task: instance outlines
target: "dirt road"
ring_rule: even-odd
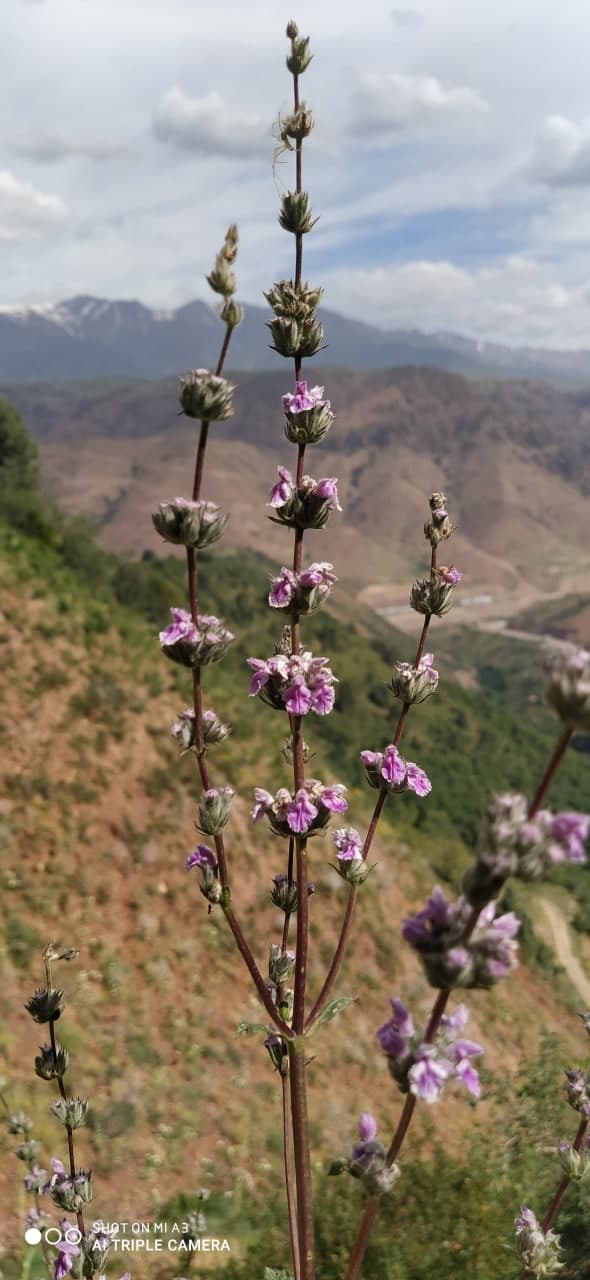
[[[569,927],[561,912],[554,902],[547,898],[541,896],[540,903],[552,934],[552,943],[557,957],[584,1002],[585,1009],[590,1009],[590,978],[574,952],[572,947]]]

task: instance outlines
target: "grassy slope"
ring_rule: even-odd
[[[0,559],[3,667],[12,674],[3,687],[2,746],[8,763],[0,803],[4,944],[1,951],[0,1041],[11,1105],[26,1105],[36,1118],[47,1161],[62,1136],[46,1113],[51,1088],[31,1078],[30,1064],[40,1037],[20,1008],[39,978],[38,951],[50,935],[81,946],[81,960],[62,975],[70,999],[62,1037],[72,1051],[71,1088],[92,1094],[93,1122],[80,1147],[95,1169],[98,1212],[144,1217],[175,1192],[206,1184],[218,1189],[226,1227],[244,1245],[248,1238],[249,1196],[265,1195],[279,1154],[271,1069],[259,1044],[235,1040],[233,1029],[240,1017],[256,1017],[257,1009],[217,913],[208,918],[195,881],[187,881],[182,862],[193,843],[194,777],[191,760],[179,761],[166,727],[188,697],[187,674],[160,658],[155,634],[169,604],[183,599],[182,570],[177,561],[124,566],[99,554],[82,537],[63,554],[44,543],[4,531]],[[356,941],[338,990],[362,995],[362,1001],[317,1041],[313,1089],[314,1159],[321,1161],[348,1142],[360,1105],[374,1107],[384,1127],[399,1108],[372,1044],[373,1029],[385,1017],[387,996],[401,985],[414,1007],[425,1012],[431,999],[416,965],[399,941],[399,919],[431,883],[430,865],[455,880],[491,787],[534,783],[552,738],[477,694],[443,683],[438,695],[410,718],[407,749],[433,776],[434,794],[422,808],[405,800],[392,808],[375,851],[379,866],[366,885],[357,916]],[[236,900],[261,962],[278,923],[265,889],[284,852],[247,821],[249,787],[283,780],[277,748],[283,728],[278,717],[245,695],[247,653],[267,654],[278,631],[276,616],[261,609],[267,567],[254,556],[217,555],[203,561],[203,594],[210,608],[221,612],[241,637],[225,664],[206,672],[211,704],[234,724],[234,736],[216,755],[213,767],[240,789],[230,828]],[[362,619],[346,601],[346,628],[324,613],[308,623],[314,650],[330,653],[339,679],[340,710],[326,722],[314,719],[308,728],[318,777],[344,779],[351,787],[351,820],[362,826],[370,801],[359,776],[357,750],[390,739],[395,708],[385,686],[392,658],[408,655],[408,641],[378,621]],[[513,1061],[543,1023],[574,1043],[575,1022],[540,976],[522,969],[519,981],[490,994],[472,996],[473,1034],[488,1045],[490,1066]],[[311,982],[316,990],[330,955],[343,902],[343,888],[326,866],[329,854],[319,841],[314,844],[314,940]],[[572,752],[560,783],[560,803],[572,804],[580,786],[585,762]],[[14,1213],[16,1171],[7,1155],[1,1172],[4,1200]],[[463,1102],[448,1105],[436,1122],[453,1127],[465,1113]],[[338,1062],[338,1090],[329,1070]],[[378,1078],[367,1087],[367,1066]],[[532,1030],[530,1008],[540,1011]]]

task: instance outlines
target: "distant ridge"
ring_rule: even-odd
[[[214,310],[198,299],[171,311],[150,308],[135,300],[109,300],[82,294],[59,303],[25,307],[0,307],[0,381],[11,383],[122,377],[156,379],[178,374],[195,365],[210,366],[216,359],[219,343],[219,325]],[[323,311],[327,346],[320,359],[324,366],[361,369],[381,369],[408,366],[429,366],[469,376],[515,377],[547,380],[561,386],[580,387],[590,383],[590,351],[561,351],[510,347],[443,332],[427,334],[415,329],[386,331],[333,312]],[[263,307],[247,306],[244,321],[232,338],[231,363],[235,369],[254,371],[277,370],[279,357],[271,350],[265,322],[269,314]]]

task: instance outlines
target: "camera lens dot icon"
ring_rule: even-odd
[[[30,1227],[26,1229],[24,1237],[26,1243],[32,1246],[40,1243],[42,1236],[41,1231],[35,1227]]]

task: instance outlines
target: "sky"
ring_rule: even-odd
[[[0,0],[0,306],[52,303],[77,294],[136,299],[165,310],[208,295],[204,279],[229,222],[239,223],[238,297],[260,305],[264,288],[293,272],[293,245],[276,221],[281,193],[294,185],[293,156],[277,154],[276,121],[291,108],[292,81],[285,67],[285,24],[291,17],[311,39],[314,58],[301,83],[302,95],[314,111],[315,129],[304,147],[303,180],[319,222],[304,244],[304,276],[325,288],[324,306],[381,327],[460,332],[477,339],[562,348],[590,347],[590,4],[585,0],[375,0],[96,0]]]

